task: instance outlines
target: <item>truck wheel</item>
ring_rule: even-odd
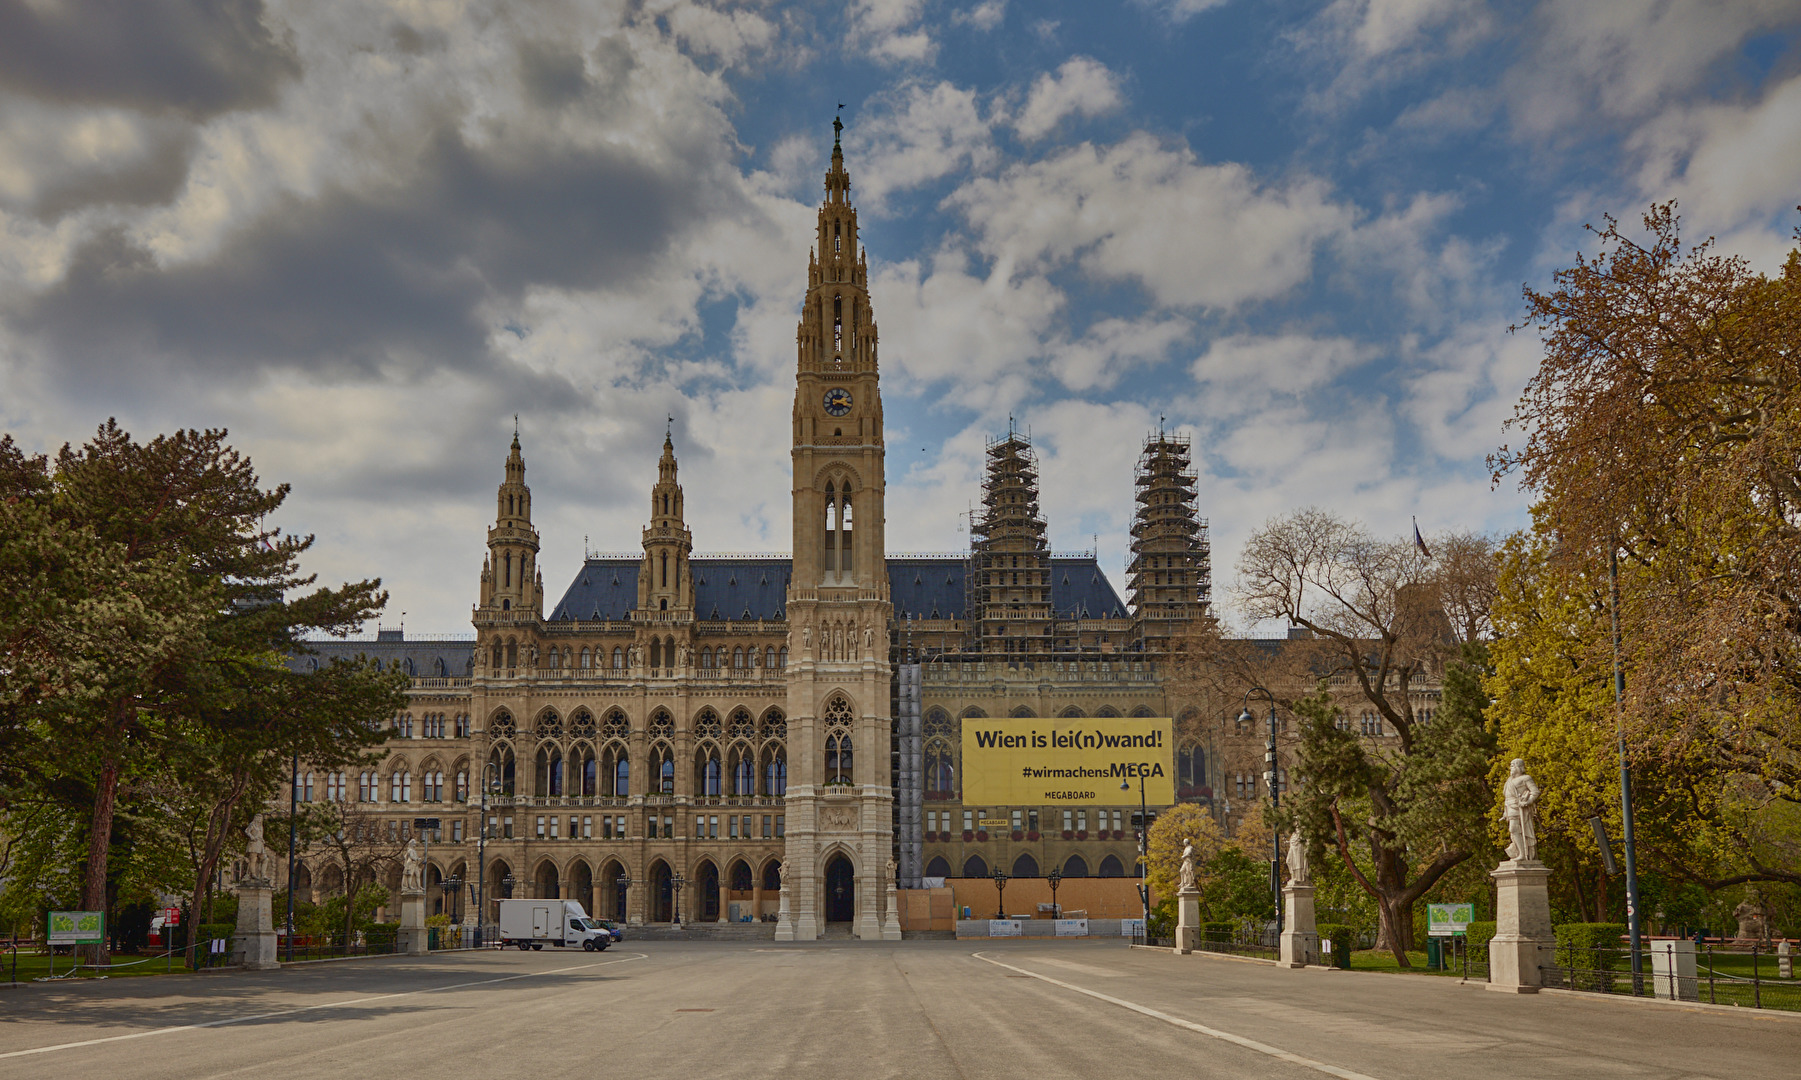
[[[542,943],[533,942],[530,947],[534,951],[541,951],[543,947]]]
[[[525,941],[519,941],[515,943],[517,948],[521,951],[525,951],[530,948],[530,943]]]
[[[596,942],[592,939],[588,939],[583,942],[583,947],[584,951],[592,952],[596,951]]]

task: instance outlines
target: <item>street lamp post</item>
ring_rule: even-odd
[[[476,922],[477,944],[482,943],[482,933],[486,912],[485,879],[485,844],[489,829],[488,798],[491,788],[497,795],[499,787],[499,768],[497,762],[491,760],[483,766],[478,827],[478,874],[476,908],[477,918]],[[490,782],[488,775],[488,769],[495,769],[495,778]]]
[[[1009,877],[998,863],[991,874],[997,889],[997,906],[999,910],[997,914],[997,919],[1005,919],[1004,889]]]
[[[290,816],[290,830],[287,878],[286,945],[287,961],[292,962],[293,956],[295,893],[295,877],[297,846],[298,757],[297,752],[292,757]]]
[[[1276,702],[1272,693],[1260,686],[1254,686],[1245,695],[1243,708],[1238,719],[1243,724],[1254,723],[1254,718],[1248,708],[1248,699],[1253,694],[1261,694],[1269,701],[1268,728],[1265,760],[1266,770],[1263,774],[1270,794],[1272,809],[1279,808],[1280,788],[1280,773],[1276,752],[1277,719]],[[1273,832],[1273,848],[1270,875],[1271,887],[1276,909],[1276,926],[1278,934],[1282,931],[1284,919],[1280,883],[1281,837]]]
[[[629,894],[629,890],[632,886],[633,880],[628,876],[621,874],[615,880],[617,890]],[[622,924],[626,921],[628,912],[621,910],[617,912],[618,919]],[[616,904],[617,908],[626,908],[626,904],[619,902],[622,898],[616,898]]]
[[[459,877],[454,875],[440,882],[444,897],[444,913],[447,919],[451,917],[455,909],[456,901],[459,896],[462,883]],[[460,922],[460,918],[453,921]]]
[[[671,877],[670,881],[673,897],[672,914],[673,924],[678,927],[682,924],[680,894],[685,881],[682,875],[678,873]]]
[[[1139,786],[1141,798],[1141,810],[1137,832],[1139,877],[1140,883],[1137,887],[1140,894],[1147,935],[1150,912],[1147,880],[1148,868],[1148,806],[1146,800],[1145,780],[1141,770],[1139,777]],[[1122,780],[1121,790],[1130,791],[1130,780]]]
[[[1610,574],[1613,674],[1622,807],[1622,826],[1627,896],[1627,909],[1632,973],[1634,977],[1634,993],[1638,992],[1642,963],[1641,929],[1636,862],[1631,776],[1623,730],[1623,704],[1624,676],[1620,658],[1621,636],[1619,613],[1620,598],[1616,544],[1610,551]]]
[[[1048,873],[1048,882],[1052,894],[1053,912],[1053,919],[1060,919],[1060,908],[1057,901],[1057,893],[1062,877],[1060,869],[1054,868]]]

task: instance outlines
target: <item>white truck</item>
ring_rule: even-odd
[[[612,944],[612,936],[602,923],[588,917],[581,903],[571,900],[529,899],[502,899],[500,903],[500,925],[501,946],[513,945],[522,950],[529,949],[540,950],[547,944],[563,947],[579,946],[587,951],[603,951]]]

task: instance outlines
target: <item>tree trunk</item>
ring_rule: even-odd
[[[96,788],[85,873],[81,893],[81,905],[84,910],[106,911],[108,860],[120,769],[117,757],[109,747],[103,758]],[[104,939],[99,945],[77,947],[86,951],[91,964],[104,965],[110,962],[110,951]]]
[[[1393,953],[1400,968],[1410,968],[1411,964],[1407,954],[1413,936],[1412,903],[1404,898],[1385,895],[1377,897],[1379,920],[1379,939],[1376,946],[1378,950],[1388,947]]]

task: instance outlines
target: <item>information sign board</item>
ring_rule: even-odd
[[[1065,918],[1055,920],[1055,936],[1062,937],[1068,936],[1077,937],[1084,937],[1089,935],[1088,920],[1084,918]]]
[[[1023,927],[1021,921],[1012,919],[1004,920],[995,919],[989,921],[989,937],[1018,937],[1023,936]]]
[[[71,944],[96,944],[104,941],[104,913],[100,911],[51,911],[49,918],[49,928],[48,943],[52,945]]]
[[[1470,903],[1457,903],[1453,904],[1428,904],[1428,936],[1445,937],[1465,934],[1468,924],[1474,921],[1474,905]]]

